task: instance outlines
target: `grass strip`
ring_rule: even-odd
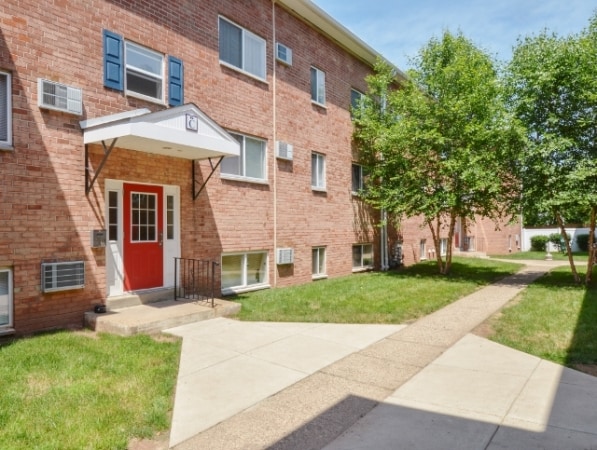
[[[438,275],[435,261],[423,262],[398,271],[361,273],[343,277],[320,280],[298,286],[252,292],[239,295],[230,299],[242,303],[239,319],[249,321],[310,322],[337,323],[407,323],[432,312],[482,287],[519,270],[521,266],[517,264],[473,258],[455,258],[450,276]]]

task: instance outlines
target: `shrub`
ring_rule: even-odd
[[[546,245],[550,240],[549,236],[543,235],[539,235],[531,237],[531,249],[534,251],[546,251]]]
[[[576,236],[576,242],[578,246],[581,251],[588,251],[588,248],[589,234],[584,234]]]

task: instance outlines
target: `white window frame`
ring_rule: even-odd
[[[221,279],[224,280],[224,258],[229,257],[236,257],[241,256],[241,280],[242,278],[241,285],[225,287],[221,285],[222,294],[227,295],[261,289],[269,288],[269,256],[267,250],[262,250],[258,251],[223,253],[221,256],[221,266],[222,275]],[[257,283],[248,283],[247,259],[248,255],[254,255],[257,254],[263,255],[263,259],[265,266],[263,269],[263,279]]]
[[[352,244],[352,270],[355,271],[365,270],[373,268],[374,255],[373,252],[373,245],[370,243],[363,243],[359,244]],[[355,266],[354,259],[354,252],[356,248],[360,248],[360,264]],[[364,264],[365,254],[370,252],[371,258],[370,264]],[[369,252],[365,252],[365,247],[368,247]]]
[[[446,256],[447,254],[448,238],[440,238],[440,255],[442,256]]]
[[[220,26],[222,21],[226,22],[227,24],[237,28],[241,31],[241,40],[240,44],[241,50],[241,65],[239,66],[231,62],[226,61],[221,58],[221,53],[220,48],[218,48],[220,64],[241,72],[245,74],[261,81],[266,81],[267,73],[267,68],[266,49],[267,45],[266,40],[237,24],[224,17],[220,16],[218,18],[218,37],[219,47],[221,44],[221,39]],[[255,44],[262,44],[259,53],[261,56],[262,63],[258,71],[251,71],[247,66],[247,42],[251,41]]]
[[[7,273],[7,298],[6,311],[0,310],[0,315],[7,315],[7,323],[1,324],[0,322],[0,335],[2,331],[13,327],[13,310],[14,306],[13,287],[13,281],[12,270],[9,268],[0,268],[0,273]]]
[[[326,101],[325,76],[325,72],[311,65],[310,71],[311,87],[311,98],[312,102],[318,105],[325,107]]]
[[[165,90],[165,55],[144,46],[126,40],[124,41],[125,53],[125,73],[124,82],[126,95],[143,99],[153,102],[158,102],[162,104],[166,101],[164,100]],[[160,87],[160,96],[156,97],[144,94],[130,89],[128,85],[128,77],[129,71],[141,77],[144,77],[158,82]],[[146,53],[148,57],[149,55],[161,60],[159,66],[161,73],[157,74],[145,68],[135,66],[129,63],[128,52],[130,50],[136,50],[138,54]]]
[[[0,123],[2,123],[2,117],[5,113],[6,130],[4,130],[6,134],[6,139],[0,140],[0,149],[9,150],[13,150],[12,135],[12,93],[11,74],[4,71],[0,71],[0,77],[5,78],[5,91],[0,94],[0,98],[4,97],[6,105],[0,104],[2,111],[0,111]]]
[[[326,159],[325,155],[320,153],[312,152],[311,161],[311,186],[313,190],[320,191],[326,191]]]
[[[312,247],[312,278],[314,279],[327,278],[327,268],[326,247],[322,246],[317,247]]]
[[[427,259],[426,239],[421,239],[419,243],[419,256],[420,260],[424,260]]]
[[[240,143],[240,152],[239,156],[228,157],[223,160],[220,166],[220,178],[246,181],[263,184],[267,184],[267,179],[268,175],[267,170],[267,146],[265,140],[250,136],[234,132],[230,132],[228,133]],[[263,175],[263,177],[251,177],[246,175],[247,159],[247,155],[246,146],[247,140],[255,141],[261,145],[262,155],[260,164]],[[238,161],[239,166],[239,173],[226,172],[227,165],[232,163],[232,161]]]

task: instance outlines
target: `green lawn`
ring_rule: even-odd
[[[242,308],[238,317],[242,320],[253,321],[285,321],[339,323],[405,323],[430,313],[494,281],[517,271],[522,266],[518,264],[471,258],[455,258],[451,275],[446,277],[437,274],[437,265],[432,261],[418,264],[396,272],[373,272],[317,281],[299,286],[259,291],[240,295],[230,299],[242,303]]]
[[[39,335],[6,343],[0,347],[0,448],[13,450],[26,449],[126,449],[131,437],[148,437],[169,429],[181,342],[171,339],[159,342],[146,335],[124,338],[111,335],[64,331]]]
[[[490,338],[503,344],[567,366],[574,366],[578,364],[597,364],[597,286],[586,287],[573,284],[569,267],[563,267],[554,270],[530,286],[501,313],[492,323],[495,334]]]

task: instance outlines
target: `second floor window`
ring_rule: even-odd
[[[358,164],[352,164],[352,193],[357,194],[363,191],[365,188],[366,169],[362,166]]]
[[[164,56],[161,54],[131,42],[125,41],[126,81],[126,89],[127,93],[133,93],[159,100],[163,100],[164,66]]]
[[[219,19],[219,57],[221,62],[239,69],[264,81],[266,77],[266,41],[260,37],[241,27],[221,17]]]
[[[321,105],[325,105],[326,100],[325,91],[325,72],[322,71],[314,67],[311,67],[311,97],[312,101]]]
[[[11,117],[12,113],[11,102],[11,85],[10,74],[4,72],[0,72],[0,146],[12,146],[12,130]]]
[[[325,179],[325,156],[321,154],[316,153],[312,153],[312,164],[311,185],[313,189],[320,190],[325,190],[326,186]]]

